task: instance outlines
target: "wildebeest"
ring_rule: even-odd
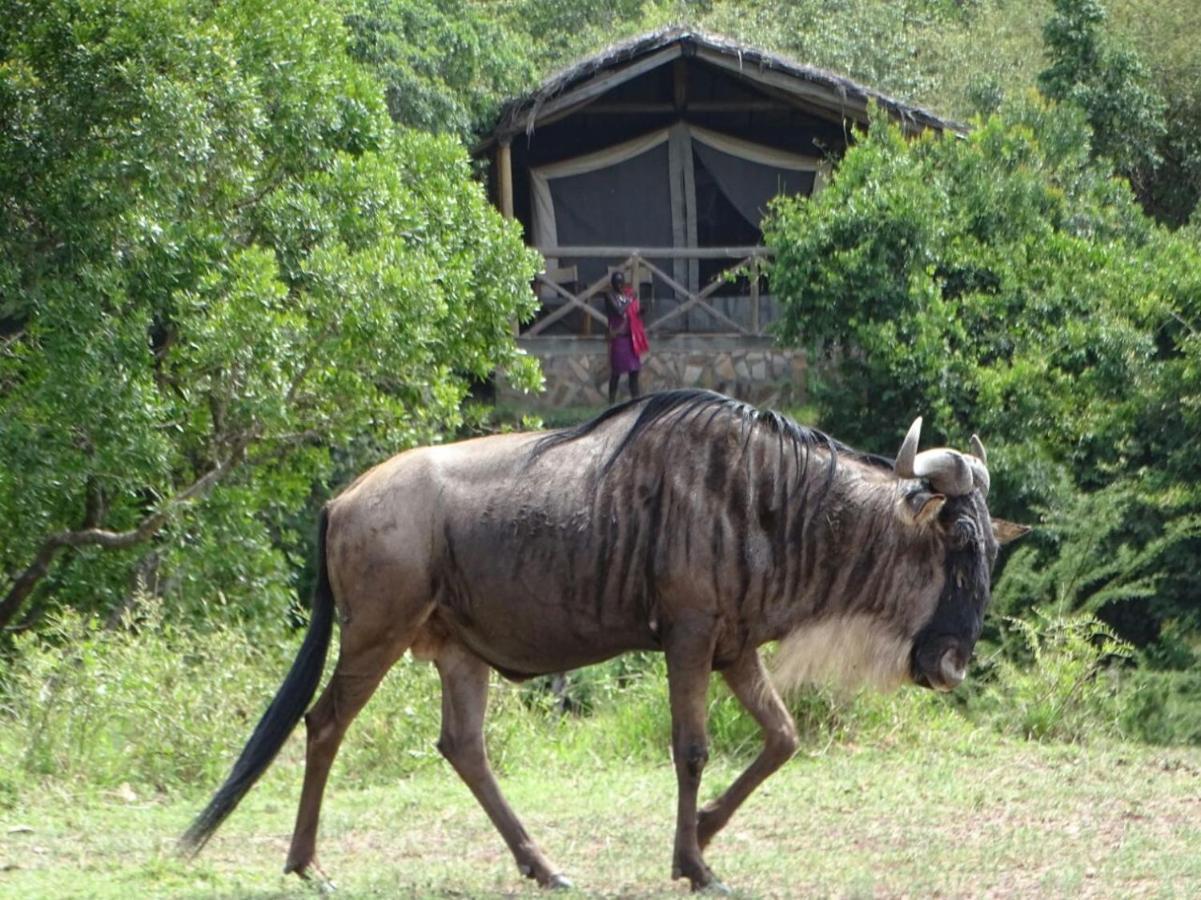
[[[483,729],[490,668],[513,680],[568,670],[634,650],[661,650],[666,658],[678,803],[672,873],[699,889],[715,882],[701,852],[753,790],[795,752],[797,729],[766,671],[758,648],[777,640],[780,680],[823,678],[950,690],[963,680],[990,596],[990,576],[999,545],[1023,529],[990,519],[986,504],[989,479],[983,446],[973,437],[971,455],[944,449],[916,453],[921,419],[914,422],[895,461],[860,453],[782,417],[709,392],[676,390],[613,408],[584,425],[555,432],[493,436],[405,452],[365,473],[325,508],[320,516],[318,578],[309,630],[294,665],[224,784],[182,839],[186,849],[198,851],[270,763],[302,715],[318,684],[335,612],[340,622],[340,655],[330,681],[307,717],[306,771],[286,869],[304,875],[314,864],[319,808],[330,767],[344,734],[385,674],[406,650],[435,664],[441,678],[443,722],[437,747],[471,789],[511,849],[521,873],[549,887],[568,883],[533,841],[501,794],[486,758]],[[764,731],[764,749],[723,795],[698,810],[698,788],[707,757],[706,688],[716,670]]]

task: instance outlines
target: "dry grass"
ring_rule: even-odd
[[[1128,747],[1080,748],[999,741],[983,732],[949,747],[842,748],[798,758],[764,787],[712,846],[707,859],[738,896],[755,897],[1142,897],[1201,896],[1201,794],[1201,751]],[[125,791],[84,799],[45,794],[32,805],[0,814],[0,895],[18,897],[311,897],[314,888],[280,875],[299,781],[299,770],[286,765],[271,773],[194,863],[186,864],[172,856],[173,841],[200,801],[144,799]],[[321,861],[345,897],[456,897],[537,896],[538,890],[518,876],[504,846],[466,791],[448,771],[417,775],[390,788],[340,789],[336,770],[323,821]],[[587,770],[520,771],[504,780],[510,798],[544,848],[573,878],[581,897],[674,897],[687,892],[668,878],[674,784],[669,765],[656,767],[610,766]],[[705,783],[712,792],[733,777],[735,766],[720,760],[710,766]]]

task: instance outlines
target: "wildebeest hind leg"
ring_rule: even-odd
[[[315,847],[322,797],[331,766],[347,729],[373,693],[386,673],[407,648],[409,641],[377,633],[361,644],[357,639],[362,632],[344,627],[338,661],[327,685],[317,702],[305,717],[307,736],[305,773],[294,832],[284,871],[305,875],[310,866],[315,866]]]
[[[555,870],[529,835],[503,796],[488,763],[484,741],[483,726],[487,703],[489,665],[453,639],[442,644],[435,659],[442,686],[442,726],[438,749],[468,786],[508,845],[521,872],[545,887],[570,887],[570,882]]]
[[[751,764],[720,797],[703,808],[698,817],[698,843],[704,849],[716,833],[725,826],[734,812],[761,783],[787,761],[797,750],[798,738],[794,721],[769,679],[758,651],[752,648],[722,673],[732,691],[761,727],[764,735],[764,748]]]

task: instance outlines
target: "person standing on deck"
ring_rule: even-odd
[[[610,406],[616,402],[617,391],[621,375],[628,374],[630,397],[635,398],[640,396],[639,374],[641,367],[640,357],[648,351],[648,343],[640,317],[639,302],[631,287],[626,285],[623,273],[619,270],[612,273],[610,280],[611,289],[605,293],[605,305],[608,325],[606,338],[608,343],[610,370],[608,397]]]

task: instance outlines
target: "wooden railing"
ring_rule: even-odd
[[[548,336],[550,329],[573,314],[579,313],[575,335],[589,336],[598,321],[602,335],[607,324],[601,298],[609,286],[609,273],[621,268],[635,289],[647,284],[671,296],[662,304],[655,302],[655,297],[641,297],[645,328],[653,334],[680,333],[691,331],[687,324],[689,311],[702,309],[720,328],[707,327],[704,332],[756,336],[762,335],[767,324],[761,306],[769,250],[761,246],[718,248],[644,248],[596,246],[538,247],[545,258],[556,261],[585,260],[605,266],[605,273],[584,285],[573,274],[580,265],[554,268],[535,277],[537,293],[544,298],[545,313],[523,332],[524,337]],[[706,285],[690,286],[667,270],[677,261],[730,260],[730,264],[709,275]],[[718,309],[713,302],[720,291],[727,310]],[[731,305],[740,307],[747,315],[729,315]],[[554,300],[564,301],[556,309]]]

